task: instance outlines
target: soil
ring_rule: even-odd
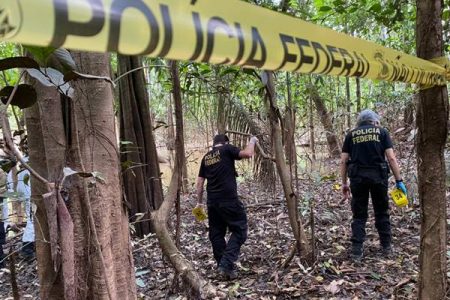
[[[417,292],[420,216],[420,208],[417,200],[411,197],[409,207],[397,208],[391,201],[391,217],[394,253],[391,257],[383,257],[379,249],[379,242],[371,209],[367,227],[367,239],[364,246],[364,259],[360,262],[354,262],[348,257],[351,214],[350,203],[341,200],[337,168],[337,161],[332,161],[320,172],[304,172],[299,181],[298,187],[301,203],[301,214],[307,231],[311,233],[310,208],[314,206],[314,217],[316,261],[313,265],[308,266],[296,255],[285,270],[279,266],[287,258],[293,243],[293,237],[289,225],[286,206],[280,187],[275,191],[266,191],[248,178],[239,184],[239,193],[247,208],[249,227],[248,238],[242,249],[238,265],[239,277],[232,281],[224,281],[218,276],[207,235],[207,222],[196,222],[191,212],[195,204],[193,194],[183,195],[181,207],[181,251],[193,264],[196,270],[218,290],[226,294],[229,299],[301,299],[305,298],[368,299],[416,299]],[[163,256],[154,234],[141,239],[133,238],[133,250],[139,299],[188,299],[188,290],[178,280],[174,280],[174,272],[169,263]],[[17,282],[22,299],[37,299],[39,286],[37,278],[35,261],[26,261],[18,255],[16,262]],[[1,269],[0,274],[0,299],[12,297],[10,274],[9,269]],[[17,239],[9,240],[9,244],[21,245]],[[176,228],[172,221],[171,228]]]

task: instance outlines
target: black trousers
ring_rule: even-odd
[[[220,266],[228,270],[232,270],[239,256],[241,246],[243,245],[247,238],[247,217],[245,209],[242,203],[237,200],[232,201],[217,202],[208,202],[209,237],[213,250],[213,254],[218,266]],[[227,243],[225,239],[227,228],[231,233]]]
[[[387,179],[374,181],[366,178],[357,178],[355,179],[351,179],[352,207],[353,219],[351,227],[352,227],[352,234],[351,241],[354,246],[361,246],[365,239],[366,234],[365,227],[368,216],[368,206],[369,192],[371,197],[375,216],[375,225],[379,235],[381,247],[385,247],[390,246],[392,237],[389,212],[388,183]]]

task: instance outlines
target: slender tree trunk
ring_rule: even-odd
[[[351,104],[350,85],[350,81],[349,77],[347,77],[345,78],[346,96],[346,114],[347,128],[351,128]]]
[[[314,102],[316,109],[326,133],[327,142],[329,149],[330,155],[335,158],[340,157],[340,144],[334,129],[330,115],[329,115],[323,99],[320,96],[314,86],[310,86],[310,96]]]
[[[411,130],[414,126],[414,114],[415,108],[418,102],[419,96],[418,94],[414,94],[412,97],[412,100],[408,102],[404,110],[404,124],[407,129]]]
[[[356,86],[356,96],[357,112],[360,112],[362,108],[361,107],[361,87],[360,78],[358,77],[355,78]]]
[[[175,126],[173,120],[173,100],[172,102],[173,95],[170,95],[170,97],[168,97],[167,106],[167,135],[166,146],[169,151],[171,151],[175,150]]]
[[[311,249],[300,218],[298,214],[298,199],[296,194],[293,189],[289,174],[289,170],[286,164],[283,148],[279,112],[276,106],[276,94],[273,75],[273,72],[265,72],[267,78],[266,91],[267,91],[265,99],[266,105],[268,111],[272,135],[276,164],[287,202],[288,213],[291,227],[296,241],[302,256],[305,260],[310,261],[310,253]]]
[[[419,190],[419,196],[421,203],[421,215],[420,250],[419,261],[420,269],[418,295],[420,299],[445,299],[447,290],[446,257],[447,238],[446,180],[444,153],[445,144],[448,134],[448,115],[449,111],[448,94],[446,86],[423,89],[419,92],[419,99],[417,113],[418,138],[417,143]],[[426,59],[441,57],[443,48],[442,31],[442,0],[423,1],[417,0],[416,42],[418,57]]]
[[[177,150],[176,153],[176,160],[178,164],[182,170],[182,177],[181,175],[180,180],[182,179],[183,190],[186,192],[188,191],[188,177],[186,159],[185,155],[184,138],[183,112],[181,90],[178,68],[176,61],[170,61],[170,69],[172,80],[172,91],[174,100],[175,108],[176,137],[176,141],[178,141],[175,146]]]
[[[224,85],[224,78],[221,77],[220,72],[220,68],[221,67],[218,66],[214,67],[214,68],[216,75],[216,80],[217,102],[217,128],[218,134],[225,134],[226,128],[226,113],[225,108],[227,96]]]
[[[292,102],[291,82],[290,81],[289,73],[286,73],[287,102],[287,104],[284,119],[284,144],[285,148],[286,156],[289,166],[292,180],[294,178],[293,173],[295,168],[296,160],[295,134],[295,109]]]
[[[315,136],[314,116],[313,109],[313,100],[311,95],[309,98],[309,121],[310,141],[310,147],[312,155],[313,160],[316,160],[316,155]]]

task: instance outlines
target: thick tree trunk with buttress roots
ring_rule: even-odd
[[[162,196],[162,186],[159,177],[159,167],[153,133],[151,129],[152,125],[152,121],[150,113],[149,102],[143,69],[131,73],[121,78],[119,82],[120,114],[120,137],[121,141],[132,142],[123,144],[121,156],[123,183],[127,203],[129,204],[130,217],[132,222],[136,213],[141,213],[145,214],[161,206],[156,199],[162,198],[154,196],[158,194]],[[142,66],[142,61],[140,57],[118,55],[118,70],[120,75]],[[142,236],[150,232],[150,226],[149,222],[140,222],[135,224],[136,232],[138,236]],[[148,216],[143,216],[142,219],[148,219]]]
[[[64,131],[62,109],[60,96],[55,87],[48,87],[44,86],[35,80],[30,78],[26,78],[27,83],[32,84],[37,93],[38,102],[31,107],[24,110],[25,120],[28,134],[29,160],[30,166],[42,176],[52,182],[61,177],[64,164],[64,156],[66,148],[66,140]],[[64,299],[64,284],[61,272],[55,272],[51,254],[51,244],[46,241],[50,241],[48,219],[47,214],[42,195],[47,193],[46,186],[32,176],[30,181],[31,185],[31,201],[36,204],[37,209],[34,220],[36,247],[37,269],[40,286],[40,299]]]
[[[42,299],[136,299],[133,259],[130,246],[127,214],[122,203],[122,192],[119,176],[119,163],[114,121],[112,86],[104,80],[72,82],[75,91],[73,99],[65,98],[61,100],[58,94],[50,92],[47,88],[39,96],[39,100],[35,106],[27,110],[26,117],[30,140],[30,164],[50,181],[62,184],[65,204],[69,214],[63,216],[58,210],[58,224],[65,221],[69,227],[73,226],[71,232],[59,232],[58,241],[62,259],[62,267],[57,268],[57,272],[52,268],[61,264],[52,260],[52,247],[37,240],[37,248],[38,270]],[[109,76],[109,58],[106,54],[72,53],[79,72],[101,76]],[[47,207],[42,200],[42,194],[46,191],[32,178],[33,199],[36,199],[38,208],[36,223],[37,239],[49,240],[49,224],[54,224],[54,215],[44,212]],[[72,175],[62,182],[63,167],[69,167],[75,171],[98,172],[104,181]],[[36,82],[35,86],[42,89]]]
[[[420,271],[418,287],[418,299],[445,299],[447,291],[447,238],[446,179],[444,156],[444,149],[448,134],[448,115],[449,111],[448,94],[446,86],[429,88],[420,90],[418,103],[416,124],[418,128],[417,147],[418,164],[419,196],[421,204],[421,213],[420,252],[419,259]],[[441,17],[442,11],[442,0],[425,1],[417,0],[416,42],[418,57],[429,60],[443,55],[442,50],[443,46]]]
[[[310,253],[311,249],[300,218],[298,214],[298,199],[292,187],[289,169],[286,163],[285,157],[283,149],[281,128],[279,122],[279,113],[275,105],[276,93],[274,84],[273,73],[271,72],[265,72],[267,79],[265,100],[268,111],[271,129],[277,170],[280,177],[287,203],[288,213],[291,227],[293,231],[294,237],[297,242],[301,252],[302,257],[306,260],[310,260]]]

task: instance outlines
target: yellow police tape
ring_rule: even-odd
[[[235,65],[254,68],[368,78],[378,80],[407,82],[428,85],[445,85],[450,78],[450,74],[443,66],[328,29],[285,15],[241,1],[232,0],[44,0],[0,0],[0,40],[39,46],[50,46],[101,52],[109,51],[132,55],[145,55],[171,59]]]

